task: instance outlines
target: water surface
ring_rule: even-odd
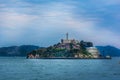
[[[10,57],[1,57],[0,60],[0,80],[120,80],[120,58],[116,57],[118,58],[106,59],[28,59],[17,57],[14,58]]]

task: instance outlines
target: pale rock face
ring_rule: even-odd
[[[97,48],[95,47],[89,47],[88,46],[87,51],[92,54],[94,58],[98,58],[100,54]]]

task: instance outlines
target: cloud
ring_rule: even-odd
[[[120,4],[120,0],[101,0],[103,4],[108,5],[116,5]]]
[[[89,4],[88,5],[84,5],[85,2],[81,3],[83,2],[75,1],[71,1],[73,2],[68,1],[60,2],[62,1],[56,2],[58,1],[47,3],[38,3],[38,4],[21,1],[19,1],[15,3],[17,4],[7,3],[8,4],[2,3],[2,5],[0,7],[2,7],[1,11],[0,12],[0,35],[2,38],[0,42],[1,44],[7,42],[6,45],[11,44],[31,44],[31,43],[35,44],[39,44],[44,46],[52,44],[58,42],[55,40],[62,38],[64,33],[68,32],[72,34],[70,37],[74,37],[73,36],[79,40],[91,41],[95,43],[95,45],[113,45],[119,47],[120,47],[118,43],[119,38],[119,34],[108,28],[109,24],[104,21],[108,21],[108,17],[104,17],[104,14],[100,14],[99,12],[108,4],[106,0],[105,4],[103,1],[97,1],[103,3],[104,3],[105,6],[97,6],[96,2],[92,2],[91,0],[91,4],[85,3]],[[110,9],[108,7],[105,12],[106,13],[108,13]],[[92,4],[95,4],[92,6],[90,5]],[[111,5],[111,3],[109,2],[110,4],[108,5]],[[13,5],[10,7],[8,6]],[[114,13],[111,14],[114,15]],[[107,26],[105,25],[106,23],[107,25]],[[115,25],[110,25],[113,26]]]
[[[68,21],[66,20],[65,24],[70,28],[76,32],[76,35],[80,35],[76,37],[80,40],[84,39],[83,40],[87,41],[91,41],[96,45],[112,45],[118,47],[120,47],[119,44],[120,46],[119,42],[118,44],[120,38],[119,37],[118,33],[114,33],[114,31],[107,29],[109,28],[99,26],[98,24],[100,20],[94,19],[92,20],[91,18],[90,20],[83,17],[82,16],[79,20],[75,19],[72,19],[74,18],[68,20]]]
[[[21,14],[15,13],[0,13],[0,20],[1,18],[0,23],[0,30],[1,28],[0,32],[1,30],[0,35],[1,35],[9,39],[9,40],[14,38],[15,39],[19,37],[24,31],[25,29],[26,31],[27,26],[28,28],[30,24],[31,26],[31,24],[36,18],[36,16],[30,15]]]
[[[10,27],[13,28],[14,27],[15,29],[17,25],[19,27],[20,24],[22,28],[23,25],[25,25],[29,23],[37,17],[33,15],[28,15],[15,13],[0,13],[1,17],[0,15],[1,21],[1,22],[3,25],[2,26]]]

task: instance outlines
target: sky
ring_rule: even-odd
[[[21,45],[37,45],[42,47],[45,46],[49,46],[59,42],[63,38],[65,38],[65,35],[68,31],[69,35],[69,39],[76,39],[80,41],[82,40],[87,41],[94,42],[92,43],[96,46],[102,46],[111,45],[120,48],[120,41],[119,43],[120,37],[120,26],[119,28],[120,22],[120,0],[0,0],[0,47],[6,46]]]

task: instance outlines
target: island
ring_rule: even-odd
[[[94,46],[92,42],[87,42],[82,40],[80,41],[73,39],[69,39],[68,37],[68,33],[66,33],[66,39],[61,39],[61,42],[58,43],[48,47],[44,48],[45,47],[38,49],[34,50],[28,53],[27,56],[28,59],[98,59],[109,58],[107,59],[111,58],[109,56],[105,57],[101,56],[99,50]]]

